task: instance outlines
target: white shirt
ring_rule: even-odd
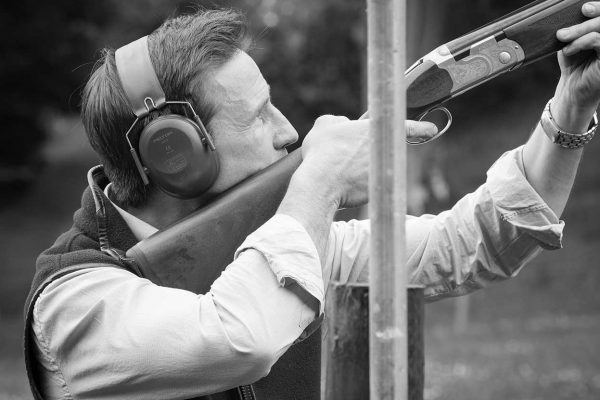
[[[251,383],[266,375],[276,360],[295,341],[315,325],[310,325],[323,310],[324,291],[330,280],[368,282],[369,221],[334,222],[332,226],[323,270],[314,244],[302,226],[290,216],[276,215],[245,240],[236,253],[234,261],[214,283],[206,296],[158,286],[127,271],[103,265],[74,272],[58,279],[45,288],[35,304],[33,326],[43,378],[42,391],[50,399],[93,398],[120,399],[148,399],[187,398],[215,392],[238,385]],[[462,199],[450,210],[435,216],[406,217],[409,282],[425,285],[426,300],[468,293],[489,283],[512,277],[542,248],[561,248],[563,224],[529,185],[523,174],[520,148],[504,155],[489,169],[486,183]],[[128,225],[140,240],[156,230],[120,209]],[[311,295],[319,304],[318,311],[302,300],[302,291]]]

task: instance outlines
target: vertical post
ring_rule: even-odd
[[[331,282],[326,296],[325,307],[326,323],[325,327],[326,335],[322,348],[323,354],[322,374],[325,383],[322,395],[322,400],[364,400],[369,399],[369,289],[367,284]]]
[[[325,307],[326,322],[324,326],[324,340],[322,348],[322,373],[323,385],[321,399],[326,400],[364,400],[370,398],[369,359],[369,288],[367,284],[331,282],[326,296]],[[423,286],[408,286],[407,295],[408,366],[408,400],[423,400],[424,384],[424,339],[423,335],[424,309]]]
[[[407,316],[406,297],[407,275],[405,267],[406,151],[404,122],[406,105],[404,84],[405,56],[405,24],[406,0],[367,0],[368,26],[368,91],[371,140],[370,199],[369,213],[371,220],[370,279],[370,399],[406,400],[408,396],[407,367]]]

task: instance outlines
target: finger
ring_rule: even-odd
[[[564,55],[568,56],[572,56],[579,53],[584,51],[593,50],[600,55],[600,33],[596,32],[591,32],[575,40],[571,43],[563,48]]]
[[[582,13],[586,16],[592,18],[590,17],[595,17],[600,16],[600,1],[591,1],[584,4],[583,3],[582,9]]]
[[[406,134],[407,138],[412,138],[427,139],[435,136],[438,132],[437,126],[433,123],[425,121],[418,121],[406,120]]]
[[[558,40],[565,42],[572,41],[589,33],[600,30],[600,18],[594,18],[600,16],[600,2],[596,1],[597,2],[591,2],[585,3],[582,7],[582,14],[591,19],[577,25],[576,25],[558,30],[556,36]]]
[[[348,118],[344,116],[328,115],[322,115],[316,119],[315,124],[314,122],[314,127],[325,126],[336,124],[348,121],[349,120]]]

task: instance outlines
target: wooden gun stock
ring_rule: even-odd
[[[163,230],[140,242],[127,251],[126,256],[136,261],[144,277],[159,285],[183,289],[202,294],[208,292],[213,282],[233,259],[234,253],[248,235],[257,229],[274,215],[286,192],[292,175],[302,161],[300,148],[279,161],[221,194],[210,204]]]

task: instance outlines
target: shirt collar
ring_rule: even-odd
[[[158,231],[158,229],[149,224],[124,210],[121,208],[110,199],[109,190],[113,183],[109,183],[104,189],[104,193],[109,200],[124,220],[127,225],[130,229],[137,240],[140,241],[145,239]]]

